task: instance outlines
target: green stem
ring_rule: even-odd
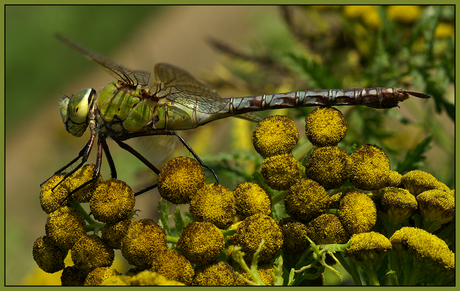
[[[367,266],[366,270],[365,268],[364,270],[368,276],[369,281],[369,285],[376,286],[380,286],[380,283],[377,276],[376,270],[371,266]]]
[[[348,263],[340,252],[337,252],[335,255],[336,257],[344,268],[352,277],[354,283],[358,286],[362,286],[362,283],[357,269],[355,265],[349,265]]]
[[[177,244],[177,243],[179,239],[178,237],[171,236],[167,236],[167,241],[168,243],[172,243]]]
[[[272,202],[272,206],[278,203],[284,199],[286,195],[286,191],[282,191],[276,194],[277,195],[272,196],[271,200]]]
[[[87,223],[86,227],[85,225],[86,231],[93,231],[96,235],[100,229],[106,225],[103,223],[101,223],[93,219],[84,209],[81,205],[80,203],[74,202],[73,202],[71,206],[75,208],[81,212],[84,218],[87,222]]]

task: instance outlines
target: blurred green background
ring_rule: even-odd
[[[176,65],[207,81],[224,97],[262,94],[296,90],[357,87],[396,86],[432,94],[434,98],[427,101],[412,98],[400,104],[400,108],[382,111],[368,108],[339,108],[347,117],[349,132],[341,146],[350,147],[354,143],[373,143],[386,148],[391,154],[392,168],[428,136],[432,136],[431,149],[423,154],[427,160],[417,160],[416,164],[452,188],[454,181],[453,62],[453,7],[434,8],[426,6],[415,9],[398,9],[352,6],[340,7],[210,6],[7,6],[5,15],[6,55],[6,285],[57,283],[56,276],[43,275],[32,259],[32,243],[43,234],[47,215],[41,211],[39,203],[40,184],[62,166],[75,157],[87,141],[88,133],[78,140],[65,131],[58,111],[58,101],[65,95],[69,96],[84,88],[100,89],[113,79],[106,72],[57,40],[53,35],[58,32],[130,68],[151,71],[156,62],[166,62]],[[250,175],[261,161],[255,157],[251,142],[253,124],[234,118],[215,122],[198,129],[181,133],[199,155],[222,175],[222,180],[231,190],[242,178],[242,170]],[[120,176],[137,191],[153,176],[144,170],[142,164],[109,142]],[[141,209],[140,217],[154,217],[158,192],[152,191],[138,197],[136,207]],[[280,110],[261,114],[286,114],[295,119],[303,137],[302,121],[312,108],[296,110]],[[172,156],[189,155],[180,145]],[[108,166],[103,159],[103,178],[109,178]],[[209,44],[210,37],[219,43],[220,51]],[[95,162],[93,152],[89,162]]]

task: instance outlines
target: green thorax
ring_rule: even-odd
[[[153,121],[153,112],[156,106],[155,102],[150,99],[143,88],[140,86],[134,89],[125,85],[118,81],[114,81],[104,88],[98,97],[97,102],[97,106],[100,116],[104,121],[106,126],[112,132],[116,134],[121,134],[129,132],[136,132],[146,130]]]

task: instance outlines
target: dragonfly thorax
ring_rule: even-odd
[[[59,104],[61,117],[65,125],[66,130],[73,135],[78,137],[82,136],[86,129],[88,125],[88,115],[93,103],[96,92],[93,88],[88,88],[80,91],[76,94],[71,97],[65,97],[60,100]]]

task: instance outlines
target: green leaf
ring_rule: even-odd
[[[174,218],[176,235],[180,236],[181,233],[184,227],[189,223],[190,223],[190,219],[187,217],[183,218],[179,206],[176,206],[175,210],[174,211]]]
[[[168,222],[169,218],[173,215],[169,215],[169,208],[170,202],[168,201],[165,202],[167,203],[163,203],[163,199],[161,197],[158,202],[158,206],[157,207],[159,211],[160,217],[160,219],[158,223],[166,232],[169,235],[171,235],[171,230],[168,224]]]

